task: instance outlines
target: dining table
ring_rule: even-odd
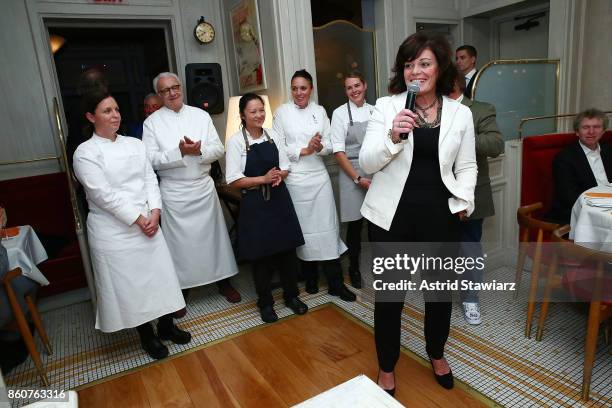
[[[22,275],[34,281],[43,286],[49,285],[49,282],[37,266],[40,263],[48,259],[46,251],[40,240],[31,226],[26,225],[9,229],[17,232],[9,234],[0,234],[1,242],[7,251],[9,265],[9,269],[21,268]]]
[[[572,209],[570,225],[571,228],[569,238],[574,240],[575,243],[596,250],[612,253],[612,185],[602,185],[591,188],[580,195]]]

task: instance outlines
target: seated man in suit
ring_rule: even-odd
[[[588,109],[577,115],[573,124],[578,140],[557,154],[553,162],[554,192],[552,207],[546,218],[552,221],[562,224],[570,224],[572,207],[582,192],[596,186],[609,184],[612,179],[612,148],[606,143],[599,143],[608,125],[608,118],[602,111],[595,109]]]

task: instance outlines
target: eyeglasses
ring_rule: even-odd
[[[179,92],[181,88],[181,84],[177,84],[160,90],[159,89],[158,93],[163,96],[168,96],[171,92],[171,91],[175,92]]]

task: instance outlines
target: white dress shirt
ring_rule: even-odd
[[[590,149],[581,142],[580,141],[580,146],[581,146],[586,156],[589,163],[591,169],[598,185],[603,185],[605,186],[610,184],[601,157],[601,149],[599,143],[595,150]]]
[[[226,156],[226,181],[229,185],[234,181],[246,177],[243,172],[246,166],[247,152],[241,129],[234,134],[228,142]],[[280,170],[290,170],[290,162],[286,153],[284,143],[278,135],[273,129],[265,129],[268,135],[274,142],[278,150],[279,156],[279,164]],[[267,138],[263,135],[257,139],[253,139],[247,131],[247,138],[250,145],[266,142]]]
[[[470,81],[476,72],[476,68],[474,68],[465,75],[466,85],[467,87],[467,85]]]

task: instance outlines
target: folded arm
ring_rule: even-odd
[[[177,147],[166,151],[161,150],[156,138],[156,136],[150,122],[145,121],[143,128],[143,133],[142,140],[146,148],[148,158],[154,170],[164,170],[176,168],[186,167],[186,165],[183,161],[183,156],[177,143]]]
[[[96,206],[108,212],[127,225],[131,225],[138,219],[141,214],[140,210],[130,202],[119,196],[118,192],[110,184],[100,163],[102,160],[94,155],[83,152],[76,151],[73,163],[75,174],[79,181],[84,187],[86,191],[88,199],[95,203]]]
[[[379,171],[383,168],[398,154],[403,150],[406,141],[394,144],[388,136],[391,125],[386,126],[385,121],[385,110],[391,103],[386,103],[379,100],[376,105],[369,121],[364,139],[359,156],[359,163],[361,168],[368,174],[373,174]]]

